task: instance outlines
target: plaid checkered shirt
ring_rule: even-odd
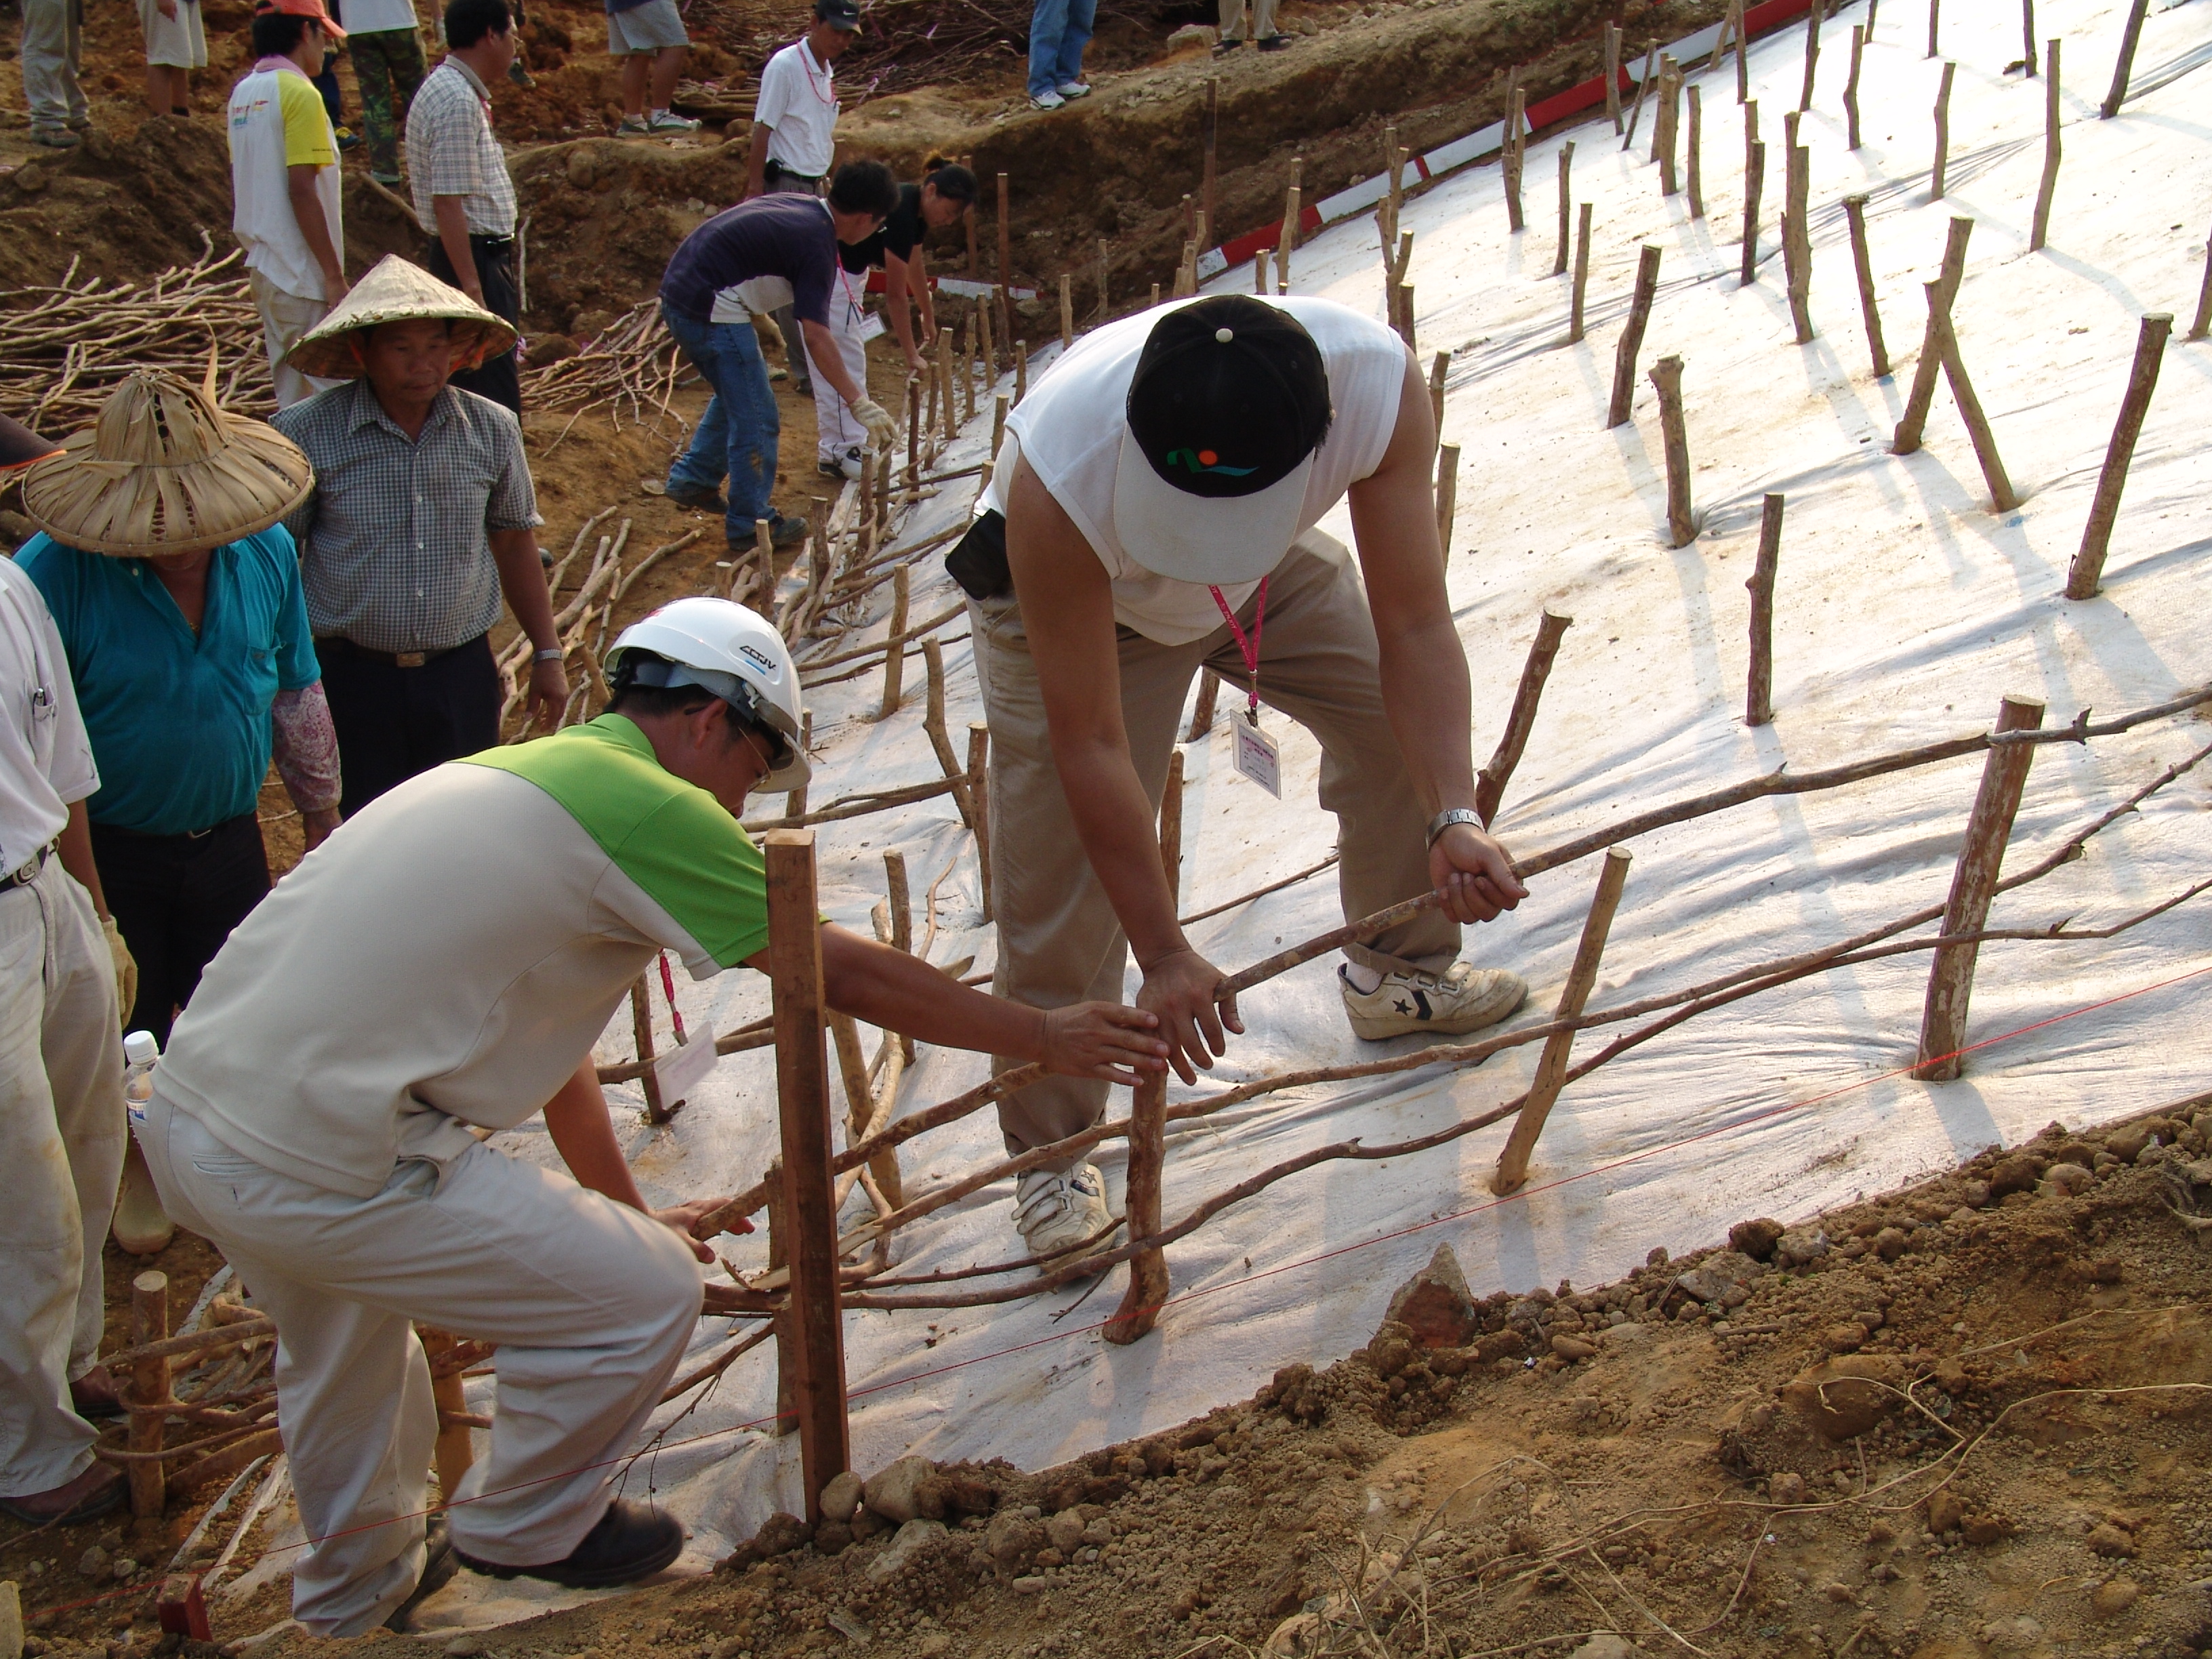
[[[312,630],[317,638],[340,635],[367,649],[395,653],[448,650],[488,631],[501,613],[502,595],[488,533],[540,524],[519,423],[510,410],[450,386],[441,392],[416,441],[386,415],[367,380],[356,380],[278,412],[270,422],[306,453],[315,472],[315,489],[286,521],[301,550],[302,576]]]
[[[489,95],[477,76],[460,59],[449,56],[425,78],[410,106],[404,137],[416,216],[427,234],[438,234],[433,198],[439,195],[462,197],[467,229],[471,235],[513,237],[517,225],[517,198],[506,160],[491,131]]]

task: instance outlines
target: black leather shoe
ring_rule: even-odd
[[[501,1579],[527,1577],[578,1589],[612,1587],[640,1581],[669,1567],[681,1553],[684,1539],[683,1525],[667,1512],[648,1504],[617,1498],[571,1555],[560,1561],[536,1565],[512,1565],[482,1561],[455,1547],[453,1558],[475,1571]]]
[[[727,504],[720,491],[710,486],[697,488],[678,487],[666,489],[664,498],[677,506],[688,509],[720,514],[726,513]]]
[[[416,1587],[406,1600],[384,1622],[384,1628],[398,1633],[406,1633],[410,1628],[412,1614],[425,1601],[448,1583],[460,1565],[451,1546],[447,1522],[442,1516],[430,1520],[425,1534],[425,1563]]]

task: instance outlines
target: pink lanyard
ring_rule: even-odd
[[[836,108],[837,101],[834,90],[834,69],[829,65],[824,65],[823,81],[831,83],[831,90],[825,95],[821,86],[817,84],[814,71],[810,64],[811,52],[803,40],[799,45],[801,64],[809,83],[810,89],[819,103]]]
[[[1258,601],[1254,624],[1249,637],[1234,616],[1218,586],[1208,589],[1233,635],[1247,666],[1249,703],[1248,719],[1256,726],[1260,701],[1257,691],[1260,657],[1260,643],[1264,618],[1268,578],[1263,576],[1258,586]]]

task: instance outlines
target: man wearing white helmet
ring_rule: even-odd
[[[1011,416],[975,528],[948,562],[973,599],[976,659],[990,730],[1000,994],[1042,1007],[1119,993],[1131,947],[1145,978],[1138,1006],[1159,1013],[1177,1072],[1188,1083],[1243,1029],[1220,972],[1183,936],[1153,823],[1186,695],[1199,669],[1210,666],[1243,693],[1235,720],[1240,771],[1275,769],[1261,704],[1305,726],[1321,744],[1320,804],[1338,817],[1342,912],[1352,920],[1433,890],[1443,902],[1346,953],[1339,986],[1355,1035],[1461,1034],[1507,1018],[1526,996],[1517,975],[1457,962],[1460,925],[1492,919],[1525,893],[1475,811],[1468,670],[1446,595],[1431,483],[1436,437],[1429,395],[1407,348],[1382,324],[1328,300],[1225,295],[1164,306],[1095,331],[1056,362]],[[1109,1219],[1097,1170],[1079,1162],[1024,1177],[1015,1217],[1031,1253],[1046,1254],[1097,1235]],[[1081,1132],[1103,1113],[1104,1086],[1063,1077],[1025,1089],[1001,1107],[1001,1128],[1017,1152]],[[1348,498],[1358,558],[1316,526]],[[1253,782],[1235,783],[1223,799],[1248,812],[1262,809]]]
[[[398,1618],[453,1566],[586,1587],[628,1583],[669,1565],[684,1539],[675,1518],[607,1489],[694,1333],[708,1250],[688,1232],[714,1200],[648,1211],[611,1127],[590,1049],[631,985],[663,947],[677,951],[696,978],[763,959],[768,939],[763,860],[735,819],[750,790],[804,785],[796,668],[771,626],[726,600],[686,599],[626,630],[610,655],[611,711],[582,726],[439,766],[382,794],[301,863],[210,963],[157,1073],[143,1144],[169,1213],[216,1243],[283,1333],[276,1378],[292,1480],[312,1546],[295,1571],[294,1613],[317,1635],[353,1636]],[[933,1043],[1025,1055],[1065,1073],[1122,1080],[1164,1064],[1148,1014],[1098,1004],[1042,1013],[972,992],[917,959],[824,924],[824,992],[833,1007]],[[498,1345],[498,1407],[489,1455],[450,1499],[450,1554],[427,1547],[422,1511],[438,1420],[414,1320]],[[490,1148],[470,1130],[512,1128],[538,1113],[572,1178]]]

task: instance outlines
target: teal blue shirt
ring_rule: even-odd
[[[216,549],[209,568],[205,607],[197,636],[154,571],[143,561],[87,553],[35,535],[15,556],[46,599],[62,640],[102,781],[87,807],[94,823],[148,834],[176,835],[204,830],[254,809],[272,751],[271,705],[277,690],[302,689],[319,679],[294,543],[288,531],[277,526]]]

